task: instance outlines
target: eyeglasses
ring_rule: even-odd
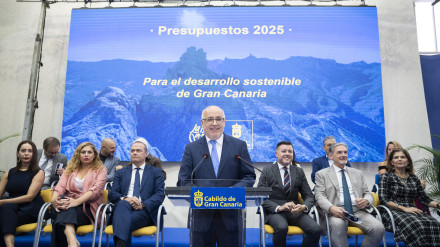
[[[210,118],[206,119],[202,119],[202,120],[207,122],[211,124],[215,121],[218,123],[222,123],[225,119],[226,118]]]

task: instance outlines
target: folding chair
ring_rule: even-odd
[[[81,236],[93,232],[93,238],[92,247],[94,247],[95,246],[96,234],[98,223],[99,215],[102,208],[106,205],[108,197],[108,191],[104,189],[103,194],[104,200],[104,204],[99,205],[99,206],[96,213],[95,219],[95,223],[93,226],[92,224],[88,225],[79,226],[76,231],[76,234]],[[37,229],[39,229],[43,228],[42,231],[45,233],[51,234],[53,229],[52,228],[52,224],[48,224],[43,227],[44,215],[46,214],[47,210],[50,210],[51,204],[49,199],[49,202],[45,203],[41,209],[38,218],[38,222]],[[40,235],[41,235],[41,230],[36,230],[35,234],[33,247],[38,247]],[[51,197],[51,193],[50,193],[49,198],[52,198]],[[50,192],[52,192],[52,188],[51,190]]]
[[[274,233],[274,229],[268,224],[264,224],[265,220],[264,216],[263,207],[260,205],[257,210],[257,214],[259,214],[259,247],[261,247],[261,241],[263,245],[263,247],[266,247],[266,241],[265,234],[272,234]],[[287,236],[298,235],[305,235],[305,233],[300,227],[296,226],[290,226],[289,224],[288,229]],[[315,214],[316,215],[316,219],[319,223],[319,216],[318,214],[315,206],[313,206],[309,213],[309,214],[312,218],[311,214]],[[300,193],[298,193],[298,198],[300,203],[302,204],[303,202],[302,198]],[[321,247],[322,247],[321,237],[320,236],[319,245]]]
[[[347,233],[347,235],[355,235],[356,239],[355,240],[355,246],[357,247],[358,245],[358,236],[361,235],[366,235],[360,228],[353,225],[349,222]],[[382,220],[379,212],[376,207],[379,206],[379,198],[377,194],[375,193],[371,193],[374,199],[374,202],[372,206],[373,210],[373,211],[380,222],[382,222]],[[329,247],[331,247],[332,246],[331,241],[330,229],[329,227],[328,216],[329,215],[325,214],[326,220],[327,232],[329,243]],[[383,246],[386,247],[385,235],[383,238]]]
[[[162,219],[166,212],[164,206],[160,205],[157,216],[157,225],[160,227],[154,226],[156,225],[143,227],[132,232],[132,235],[136,237],[145,236],[156,236],[156,242],[155,247],[159,247],[159,242],[161,242],[161,246],[164,247],[163,224]],[[109,238],[113,233],[113,226],[108,224],[105,228],[107,247],[109,247]],[[103,230],[104,228],[104,217],[102,217],[100,226],[99,242],[98,247],[101,247]],[[103,214],[107,212],[114,205],[110,203],[105,206],[103,210]]]

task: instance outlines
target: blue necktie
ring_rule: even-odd
[[[140,189],[140,169],[142,168],[134,168],[137,170],[135,175],[135,179],[134,186],[133,195],[134,197],[138,197],[139,199]]]
[[[347,212],[351,214],[353,214],[353,212],[352,203],[348,186],[347,181],[345,175],[345,170],[341,170],[342,178],[343,193],[344,199],[344,207]]]
[[[216,177],[218,173],[219,164],[219,160],[217,151],[216,146],[216,141],[214,140],[210,140],[210,142],[212,146],[211,153],[211,157],[215,173]]]

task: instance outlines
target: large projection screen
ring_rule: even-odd
[[[144,137],[150,142],[149,152],[165,161],[180,161],[186,144],[204,135],[200,122],[202,109],[210,105],[217,105],[225,110],[226,120],[225,133],[247,141],[252,161],[266,162],[275,160],[274,151],[277,141],[288,140],[293,143],[297,162],[308,162],[323,154],[322,141],[325,136],[334,135],[337,141],[348,143],[351,162],[374,162],[382,159],[385,140],[383,101],[377,14],[376,7],[188,7],[176,8],[72,9],[65,93],[62,136],[62,152],[71,157],[77,145],[84,141],[90,141],[99,147],[102,139],[111,136],[117,143],[117,156],[128,161],[131,142],[138,137]]]

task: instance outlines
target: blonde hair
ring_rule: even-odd
[[[403,149],[403,148],[400,143],[399,143],[395,141],[389,141],[386,146],[385,149],[385,158],[384,160],[385,162],[388,161],[389,157],[388,158],[388,153],[387,153],[389,145],[391,144],[394,145],[395,149]]]
[[[97,170],[101,168],[102,168],[103,164],[99,157],[98,151],[97,150],[95,146],[90,142],[82,142],[76,149],[73,155],[66,168],[66,174],[69,175],[71,174],[77,169],[81,166],[80,155],[81,152],[84,147],[90,146],[92,149],[94,153],[94,158],[91,163],[90,168],[93,170]]]

